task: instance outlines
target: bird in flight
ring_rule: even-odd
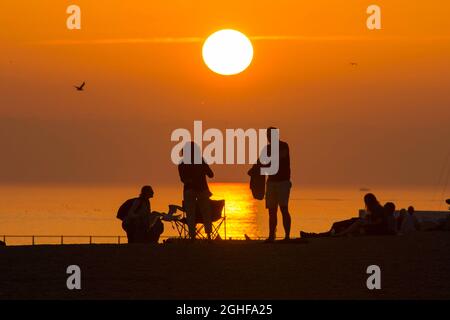
[[[350,62],[350,65],[353,67],[357,67],[358,65],[358,63],[354,62]]]
[[[79,86],[73,86],[75,87],[77,91],[83,91],[84,90],[85,82],[84,82]]]

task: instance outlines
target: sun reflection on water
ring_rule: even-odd
[[[227,219],[226,224],[226,234],[227,238],[243,238],[245,233],[246,234],[251,237],[257,237],[259,234],[257,219],[257,209],[256,202],[253,198],[250,190],[247,184],[237,183],[216,183],[209,185],[213,195],[212,199],[225,199],[225,207]],[[221,237],[224,237],[224,228],[222,228],[220,232]]]

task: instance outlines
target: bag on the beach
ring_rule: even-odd
[[[265,175],[261,175],[260,172],[260,166],[258,165],[254,165],[249,171],[248,173],[250,177],[250,188],[252,192],[253,197],[258,200],[263,200],[265,195],[265,185],[266,179]]]
[[[122,221],[126,218],[134,202],[137,198],[131,198],[133,199],[129,199],[122,204],[118,210],[117,214],[117,218]]]

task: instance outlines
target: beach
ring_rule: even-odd
[[[410,235],[392,236],[310,239],[307,243],[266,244],[256,241],[226,241],[187,243],[181,242],[152,245],[66,245],[14,246],[0,248],[0,299],[250,299],[450,299],[450,232],[421,232]],[[66,285],[68,265],[78,265],[81,270],[81,290],[68,290]],[[381,270],[381,290],[369,290],[365,283],[370,275],[365,272],[369,265],[378,265]]]

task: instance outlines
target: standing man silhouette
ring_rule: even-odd
[[[266,204],[269,214],[269,237],[265,242],[270,243],[275,241],[277,221],[277,211],[279,205],[282,216],[285,235],[285,240],[290,240],[291,218],[288,207],[290,191],[292,184],[290,180],[291,176],[289,147],[287,143],[280,140],[279,143],[279,167],[276,173],[268,176],[266,187],[266,192],[265,196]],[[271,156],[272,136],[272,130],[276,130],[275,136],[279,138],[278,129],[274,127],[267,128],[267,136],[268,142],[266,154],[270,157]],[[261,167],[266,167],[270,166],[270,162],[269,164],[262,164]]]

